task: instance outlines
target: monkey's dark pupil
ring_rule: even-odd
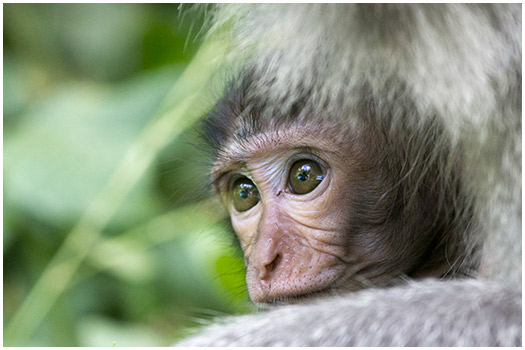
[[[297,177],[298,177],[299,180],[304,182],[305,181],[308,179],[308,173],[306,171],[302,171],[304,172],[299,173]]]
[[[249,194],[248,191],[244,190],[240,192],[240,197],[242,197],[244,199],[248,198]]]

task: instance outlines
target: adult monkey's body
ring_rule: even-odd
[[[252,59],[204,123],[205,135],[216,150],[212,179],[230,213],[247,262],[247,282],[251,299],[260,303],[298,303],[264,313],[225,320],[227,325],[214,325],[182,345],[295,345],[299,346],[334,345],[416,345],[521,345],[521,5],[263,5],[222,10],[239,12],[240,42],[251,44]],[[315,296],[336,296],[317,300]],[[422,280],[428,276],[441,280]]]

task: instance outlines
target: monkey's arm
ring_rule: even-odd
[[[340,297],[318,301],[312,304],[290,305],[259,314],[224,319],[222,324],[214,324],[192,338],[186,339],[176,346],[521,346],[521,293],[519,289],[492,282],[469,280],[451,282],[429,280],[395,288],[366,290]]]

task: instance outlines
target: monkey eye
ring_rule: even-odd
[[[315,189],[324,178],[325,176],[321,167],[318,163],[312,160],[299,160],[292,165],[290,170],[289,179],[289,188],[293,193],[298,194],[305,194],[310,192]]]
[[[260,198],[258,190],[251,180],[246,177],[242,177],[234,182],[232,186],[232,200],[234,208],[238,211],[241,212],[247,211],[253,207],[259,202]]]

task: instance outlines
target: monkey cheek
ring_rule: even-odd
[[[339,259],[334,256],[316,251],[312,251],[308,254],[294,255],[288,255],[284,252],[281,259],[276,262],[271,273],[263,273],[252,264],[248,264],[246,279],[249,293],[251,300],[256,303],[271,303],[277,301],[287,301],[291,302],[294,298],[301,297],[311,293],[321,292],[327,289],[341,276],[344,269]]]

